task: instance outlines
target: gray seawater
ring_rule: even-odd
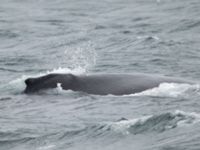
[[[35,77],[53,72],[82,74],[103,72],[116,73],[139,72],[160,74],[183,78],[195,81],[200,81],[200,0],[194,0],[84,0],[0,0],[0,7],[0,135],[0,150],[95,150],[123,150],[127,149],[144,150],[200,150],[200,94],[199,85],[175,84],[162,84],[157,88],[152,89],[136,94],[120,96],[107,95],[101,96],[63,90],[59,88],[40,94],[30,95],[20,94],[25,87],[24,80],[28,77]]]

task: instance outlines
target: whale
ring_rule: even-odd
[[[64,74],[52,73],[53,74],[49,74],[42,76],[34,78],[29,78],[25,80],[26,87],[24,91],[24,93],[28,94],[35,93],[45,90],[56,88],[58,87],[58,83],[62,88],[64,90],[69,90],[83,92],[90,94],[101,95],[106,95],[110,94],[115,95],[124,95],[137,93],[150,89],[157,87],[162,83],[180,83],[193,84],[193,82],[178,78],[149,74],[136,73],[126,74],[111,73],[97,74],[87,74],[77,75],[69,73],[68,74]]]

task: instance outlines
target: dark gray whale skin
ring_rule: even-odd
[[[25,80],[26,86],[24,93],[35,93],[39,91],[47,89],[56,88],[58,84],[59,82],[64,90],[69,90],[85,92],[89,94],[106,95],[110,94],[115,95],[121,95],[132,94],[144,91],[152,88],[157,87],[162,83],[186,83],[193,84],[192,82],[181,79],[174,78],[170,77],[154,75],[135,73],[133,74],[98,74],[84,75],[62,74],[50,74],[43,76],[35,78],[29,78]]]

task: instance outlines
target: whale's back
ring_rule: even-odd
[[[78,81],[80,83],[79,90],[85,91],[85,92],[93,94],[99,94],[103,95],[110,94],[119,95],[135,93],[139,92],[156,87],[161,83],[167,82],[167,83],[171,82],[172,83],[182,83],[186,82],[185,80],[168,77],[152,75],[140,74],[94,74],[92,75],[85,75],[79,76]]]

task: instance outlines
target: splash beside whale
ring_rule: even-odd
[[[115,95],[121,95],[132,94],[144,91],[152,88],[157,87],[162,83],[183,83],[194,84],[194,83],[183,79],[179,79],[170,77],[154,75],[135,73],[133,74],[94,74],[84,75],[62,74],[50,74],[43,76],[35,78],[29,78],[25,80],[26,86],[24,93],[35,93],[40,91],[43,90],[49,89],[56,88],[59,83],[63,89],[66,90],[78,91],[85,92],[89,94],[106,95],[110,94]]]

